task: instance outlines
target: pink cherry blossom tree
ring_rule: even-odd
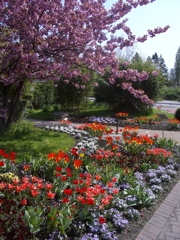
[[[81,70],[84,68],[95,71],[99,74],[103,75],[108,65],[112,74],[109,80],[113,85],[116,77],[125,77],[128,83],[121,86],[127,89],[148,104],[153,102],[142,93],[144,92],[133,89],[129,83],[131,79],[139,81],[148,79],[148,74],[145,72],[140,73],[134,70],[120,71],[118,67],[118,60],[115,53],[116,49],[122,49],[126,47],[131,46],[136,42],[142,42],[146,41],[148,37],[152,37],[167,30],[169,26],[162,28],[159,27],[153,30],[148,30],[144,36],[134,36],[129,27],[126,24],[128,20],[123,17],[134,8],[153,2],[154,0],[119,0],[107,11],[105,7],[105,0],[0,0],[0,29],[1,33],[0,38],[0,127],[7,127],[12,123],[14,113],[18,105],[23,88],[26,82],[32,82],[36,80],[48,80],[58,81],[60,75],[67,79],[68,81],[77,76],[81,77],[84,81],[88,81],[92,75],[85,73]],[[118,30],[122,30],[126,35],[126,37],[121,37],[116,34]]]

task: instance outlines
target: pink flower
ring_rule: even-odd
[[[159,75],[157,71],[152,71],[152,75],[154,76],[158,76]]]
[[[161,105],[160,105],[155,106],[159,109],[163,106]]]
[[[93,84],[94,87],[97,87],[98,85],[97,81],[96,83],[95,81]]]

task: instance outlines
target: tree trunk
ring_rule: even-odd
[[[21,81],[18,86],[15,86],[14,84],[6,86],[3,86],[2,93],[2,109],[6,109],[6,117],[0,117],[0,126],[1,130],[5,130],[9,129],[10,126],[13,122],[13,117],[18,105],[20,98],[21,91],[23,86],[23,81]],[[10,103],[9,101],[10,99]],[[14,88],[16,89],[13,89]]]

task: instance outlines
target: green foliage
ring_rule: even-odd
[[[178,108],[175,113],[175,118],[180,121],[180,108]]]
[[[50,105],[47,105],[43,107],[43,111],[45,112],[49,112],[54,110],[54,106]]]
[[[143,206],[148,207],[151,205],[152,205],[153,201],[154,201],[152,196],[149,195],[146,190],[142,185],[138,185],[133,189],[131,189],[127,191],[130,195],[132,195],[136,196],[136,200],[129,202],[131,203],[126,203],[130,206],[136,206],[136,208],[139,208]]]
[[[168,76],[168,69],[162,56],[161,54],[159,57],[157,53],[156,53],[152,56],[152,60],[160,71],[161,71],[162,74],[165,78],[167,82]]]
[[[25,210],[24,219],[30,230],[30,233],[34,235],[38,233],[41,230],[41,226],[43,222],[44,221],[42,217],[43,211],[40,206],[34,207],[34,206],[32,207],[30,206]]]
[[[71,79],[71,81],[66,80],[62,77],[58,82],[55,91],[55,98],[56,104],[60,104],[62,107],[63,108],[70,109],[84,107],[86,104],[86,98],[91,95],[90,94],[92,90],[92,86],[90,82],[84,82],[80,77]]]
[[[163,97],[165,100],[169,100],[180,101],[180,88],[170,87],[166,87],[164,91]]]
[[[112,108],[119,111],[125,111],[127,112],[136,110],[143,110],[147,108],[147,106],[144,102],[143,104],[140,99],[134,97],[128,90],[124,90],[121,88],[121,84],[126,81],[124,78],[117,78],[115,84],[110,84],[108,80],[110,74],[108,70],[107,70],[103,78],[99,79],[98,82],[99,86],[95,90],[95,96],[97,102],[107,102],[110,106]],[[157,100],[162,87],[165,80],[160,71],[158,76],[154,76],[150,73],[158,69],[153,65],[152,60],[148,59],[145,63],[137,53],[128,67],[123,67],[120,63],[120,69],[123,70],[127,68],[136,69],[140,72],[144,70],[149,73],[149,79],[141,82],[137,81],[132,83],[132,87],[136,89],[142,89],[145,93],[150,99]]]
[[[32,102],[32,107],[35,109],[41,109],[46,106],[54,104],[54,83],[50,81],[48,81],[41,83],[42,82],[38,82],[34,83],[33,97]]]

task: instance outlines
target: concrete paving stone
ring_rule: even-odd
[[[173,237],[167,237],[165,238],[163,239],[165,240],[177,240]]]
[[[142,234],[150,238],[151,240],[155,240],[157,236],[158,235],[154,232],[155,233],[147,231],[151,229],[147,229],[144,231],[142,231]]]
[[[136,239],[134,240],[152,240],[152,238],[150,238],[140,233]]]
[[[166,238],[170,237],[169,238],[171,237],[172,239],[176,239],[174,238],[179,239],[180,239],[180,234],[179,233],[175,233],[167,232],[165,234]]]
[[[174,199],[177,203],[178,204],[179,203],[180,195],[180,194],[178,194],[174,193],[176,194],[171,194],[167,197],[166,202],[168,200],[169,201],[173,200],[174,202]]]
[[[163,227],[167,221],[167,218],[162,217],[160,216],[156,216],[158,217],[151,218],[149,221],[149,223],[156,224],[154,225],[159,224],[157,225]]]
[[[169,205],[174,207],[175,206],[176,206],[178,202],[175,198],[174,201],[172,197],[171,199],[167,199],[165,200],[165,204],[169,206]]]
[[[163,222],[158,222],[157,218],[151,220],[148,222],[155,226],[159,228],[160,229],[162,229],[164,225],[164,224],[161,223]]]
[[[155,215],[159,215],[167,219],[168,219],[171,213],[169,213],[169,214],[164,210],[158,209],[155,214]],[[171,212],[172,212],[173,208],[172,208]]]
[[[162,203],[158,209],[158,210],[167,214],[168,215],[170,215],[171,214],[173,210],[175,205],[173,207],[172,203],[171,205],[167,203]]]
[[[179,226],[179,232],[180,230],[180,221],[175,221],[171,220],[171,224],[174,226]]]
[[[174,226],[172,223],[172,232],[174,233],[178,233],[180,237],[180,225],[178,226],[174,224]]]
[[[156,239],[159,240],[166,240],[166,238],[162,232]]]

